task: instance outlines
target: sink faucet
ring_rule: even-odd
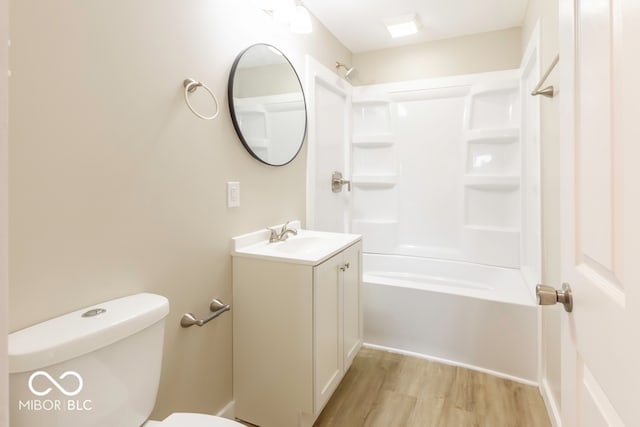
[[[281,241],[285,241],[289,236],[289,234],[297,235],[297,231],[293,228],[288,228],[289,220],[282,227],[282,229],[278,232],[277,230],[270,228],[267,229],[271,232],[269,240],[270,243]]]

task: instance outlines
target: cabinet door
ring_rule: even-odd
[[[342,273],[343,285],[343,325],[344,365],[343,369],[346,373],[361,346],[362,331],[361,322],[360,297],[361,263],[361,243],[358,243],[343,252],[343,263],[344,272]]]
[[[314,353],[314,414],[318,414],[331,396],[342,378],[343,355],[341,326],[342,316],[340,304],[341,300],[340,270],[342,255],[338,254],[314,268]]]

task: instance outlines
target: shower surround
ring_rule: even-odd
[[[478,369],[527,383],[537,382],[537,309],[533,291],[540,274],[538,127],[538,101],[524,94],[529,82],[537,78],[536,69],[529,60],[522,69],[426,80],[354,87],[336,80],[311,60],[307,80],[310,103],[308,227],[363,234],[364,256],[363,303],[365,343],[372,345]],[[330,168],[343,171],[352,180],[352,191],[331,195],[326,174]],[[346,135],[341,149],[335,142],[338,128]],[[331,98],[332,112],[323,111],[326,100]],[[348,116],[338,123],[342,110]]]
[[[352,127],[352,231],[366,235],[365,252],[466,261],[519,269],[520,221],[520,155],[519,81],[517,72],[503,72],[465,78],[355,88],[352,97],[353,118]]]

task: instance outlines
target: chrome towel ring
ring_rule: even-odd
[[[219,104],[217,99],[215,95],[208,86],[200,82],[196,81],[192,79],[185,79],[183,83],[184,89],[184,97],[187,105],[192,112],[197,116],[202,119],[207,120],[211,120],[215,119],[218,115],[219,111]],[[205,116],[197,112],[190,103],[188,94],[193,92],[199,87],[204,88],[211,96],[215,102],[216,110],[214,114],[210,116]]]

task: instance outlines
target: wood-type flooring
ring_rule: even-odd
[[[362,348],[343,380],[317,420],[313,427],[465,427],[469,426],[496,427],[548,427],[550,423],[542,398],[537,388],[468,369],[443,364],[423,359],[377,350]]]

